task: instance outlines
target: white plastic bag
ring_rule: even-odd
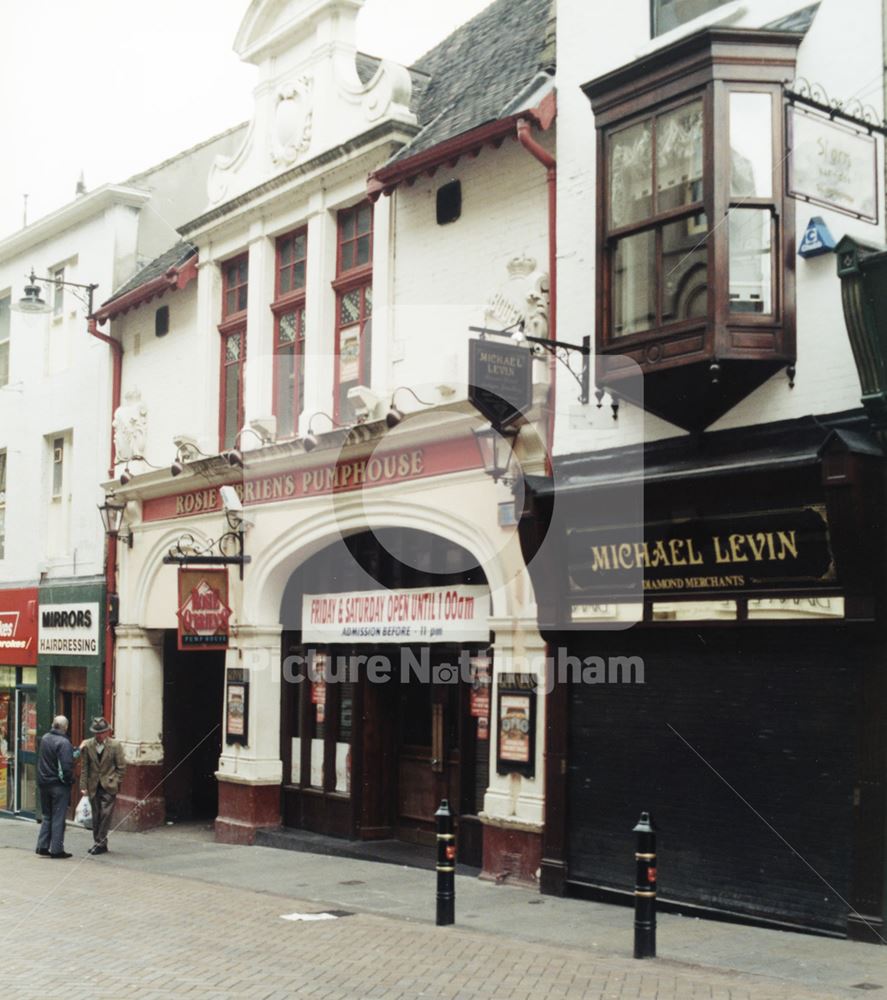
[[[74,822],[78,825],[82,826],[87,829],[92,829],[93,823],[89,798],[83,794],[75,810]]]

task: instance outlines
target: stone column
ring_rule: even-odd
[[[223,749],[216,775],[219,785],[219,811],[215,824],[216,840],[227,843],[250,844],[254,842],[256,828],[280,825],[280,801],[282,778],[282,763],[280,757],[280,647],[281,625],[267,626],[238,626],[226,659],[226,705],[227,701],[227,668],[242,670],[249,684],[248,741],[246,745],[227,744],[227,717],[223,721]]]
[[[114,823],[121,829],[132,831],[143,830],[163,823],[165,819],[165,799],[163,787],[163,754],[162,731],[163,695],[163,631],[122,625],[116,628],[116,687],[114,721],[115,736],[123,745],[128,765],[117,801]]]
[[[546,670],[545,665],[545,644],[533,621],[509,621],[490,621],[491,628],[495,630],[493,699],[491,709],[490,775],[481,820],[484,824],[482,877],[537,887],[541,858],[544,815],[544,735]],[[496,762],[498,741],[497,692],[504,673],[531,674],[536,677],[535,761],[533,778],[517,774],[498,775]]]

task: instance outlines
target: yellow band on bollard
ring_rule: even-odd
[[[647,898],[656,896],[656,891],[636,890],[634,895]]]
[[[635,852],[635,860],[656,860],[656,853],[639,853]]]
[[[455,834],[449,833],[437,833],[436,836],[438,840],[455,840]]]
[[[455,872],[455,868],[452,866],[437,866],[436,870],[439,872]]]

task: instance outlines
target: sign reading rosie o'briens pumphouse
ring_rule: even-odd
[[[834,586],[836,581],[825,508],[817,504],[806,508],[647,524],[643,527],[619,526],[600,528],[576,526],[567,529],[567,555],[570,591],[574,594],[638,595],[641,589],[646,595],[766,589],[782,586]]]

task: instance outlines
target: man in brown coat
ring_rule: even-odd
[[[103,717],[95,717],[89,731],[95,735],[82,745],[80,786],[82,794],[88,795],[92,812],[94,845],[88,852],[94,856],[108,852],[107,839],[117,793],[125,771],[126,761],[123,749],[120,743],[110,737],[111,727]]]

